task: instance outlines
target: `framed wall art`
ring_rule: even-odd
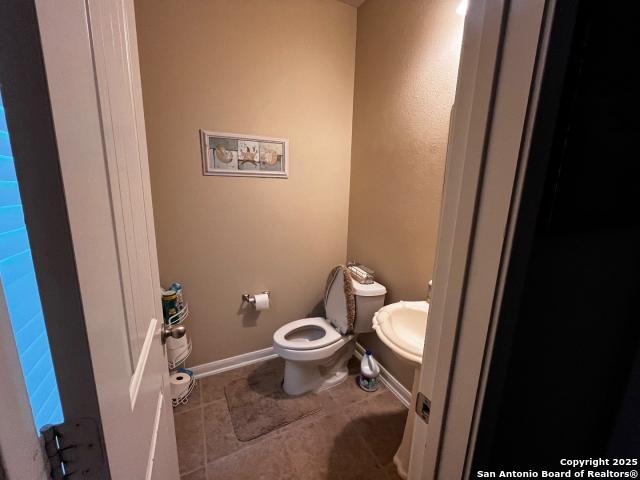
[[[201,130],[203,170],[203,175],[242,176],[288,178],[288,139],[250,135],[216,132]]]

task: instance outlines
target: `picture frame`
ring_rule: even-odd
[[[204,176],[232,176],[278,178],[288,178],[289,157],[288,144],[288,139],[262,136],[200,130],[203,172]]]

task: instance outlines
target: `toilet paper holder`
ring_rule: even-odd
[[[245,292],[242,296],[243,303],[245,302],[250,304],[254,306],[256,302],[255,295],[246,293]],[[268,295],[270,298],[270,291],[267,290],[260,293]]]

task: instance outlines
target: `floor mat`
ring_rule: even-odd
[[[301,396],[291,397],[284,393],[281,387],[282,375],[278,373],[268,372],[261,373],[255,371],[256,374],[230,382],[225,388],[225,393],[234,430],[239,441],[249,441],[316,412],[322,409],[321,399],[315,393],[309,393]]]

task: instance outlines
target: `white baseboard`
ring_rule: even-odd
[[[194,374],[195,378],[200,378],[231,370],[252,364],[265,361],[279,356],[274,352],[273,347],[263,349],[207,363],[189,368]],[[382,382],[407,408],[411,402],[411,392],[407,389],[382,365],[380,365],[381,372],[380,377]],[[358,359],[362,359],[365,349],[357,342],[356,347],[355,354]]]
[[[195,377],[200,378],[231,370],[252,364],[268,360],[278,356],[274,351],[272,346],[264,349],[259,350],[215,361],[193,367],[189,367],[189,370],[193,371]]]
[[[382,365],[378,362],[380,369],[380,380],[408,409],[411,403],[411,392],[405,387]],[[364,347],[358,343],[356,343],[356,347],[355,354],[357,358],[361,360],[365,351]]]

